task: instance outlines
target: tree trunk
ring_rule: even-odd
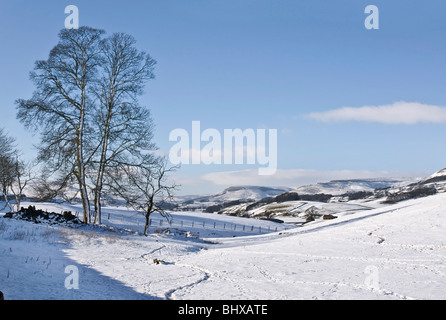
[[[147,235],[148,230],[149,226],[150,219],[149,219],[152,212],[152,206],[153,208],[152,204],[150,204],[147,209],[145,216],[145,222],[144,235]]]
[[[77,132],[77,148],[76,152],[77,160],[77,172],[79,187],[83,209],[83,223],[90,223],[90,206],[85,176],[85,168],[83,147],[84,145],[84,136],[85,114],[85,85],[82,88],[81,106],[79,118],[79,126]]]
[[[103,172],[104,168],[102,164],[102,159],[101,157],[101,162],[99,167],[98,170],[98,174],[97,178],[96,187],[94,191],[94,205],[95,209],[94,218],[94,224],[100,224],[102,223],[101,214],[102,216],[101,203],[102,192],[103,180]]]
[[[95,217],[94,224],[101,224],[101,202],[103,183],[104,171],[106,166],[108,145],[110,126],[112,115],[112,111],[111,113],[112,105],[108,105],[107,117],[103,134],[102,148],[98,171],[97,174],[97,178],[95,192]]]
[[[15,211],[14,210],[13,206],[9,201],[8,196],[8,192],[6,188],[3,188],[3,194],[5,201],[6,204],[9,208],[11,213]]]
[[[95,196],[94,203],[95,209],[94,224],[100,224],[102,223],[101,216],[102,212],[101,207],[101,191],[100,191],[96,189],[95,192]]]

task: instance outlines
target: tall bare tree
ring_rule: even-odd
[[[147,53],[138,51],[135,46],[136,41],[132,36],[122,33],[116,33],[101,42],[101,76],[96,83],[95,92],[98,102],[97,122],[99,135],[98,155],[95,159],[95,171],[94,191],[95,223],[101,223],[101,200],[103,188],[104,173],[108,166],[117,166],[121,163],[127,164],[130,157],[133,157],[139,153],[155,149],[153,141],[153,123],[148,110],[139,105],[137,98],[143,93],[143,87],[148,80],[154,78],[153,67],[156,62]]]
[[[87,119],[93,108],[93,102],[89,95],[93,83],[96,78],[99,59],[101,35],[105,32],[85,26],[78,29],[63,29],[59,34],[59,43],[51,50],[48,60],[37,61],[31,76],[36,88],[31,99],[27,100],[19,99],[17,103],[18,112],[17,117],[24,123],[26,127],[34,131],[41,131],[41,142],[39,148],[39,158],[49,165],[54,171],[58,171],[67,177],[74,176],[78,184],[83,208],[84,222],[88,222],[90,214],[90,207],[86,179],[86,168],[93,154],[86,154],[88,140],[86,136],[89,128]]]
[[[95,217],[93,222],[101,224],[101,199],[105,191],[124,196],[136,192],[133,185],[122,181],[138,182],[138,204],[145,195],[148,215],[155,210],[161,210],[149,195],[159,196],[170,193],[173,188],[164,183],[165,175],[169,170],[163,165],[164,161],[152,153],[157,148],[153,142],[154,125],[149,110],[140,104],[138,100],[147,81],[154,78],[153,70],[156,63],[147,53],[136,49],[136,41],[131,35],[116,33],[109,37],[103,38],[104,31],[82,26],[78,29],[62,30],[59,34],[59,43],[51,50],[48,60],[37,61],[31,77],[37,89],[30,100],[17,99],[18,117],[29,129],[41,133],[41,142],[39,148],[39,159],[45,163],[44,177],[56,176],[59,186],[41,194],[45,197],[55,194],[76,180],[83,207],[84,222],[91,222],[90,211],[90,203],[91,191],[94,196]],[[114,181],[124,189],[119,191],[109,182],[104,191],[104,181]],[[45,179],[45,186],[51,186],[50,182]],[[135,171],[143,177],[138,180]],[[136,206],[135,202],[128,198],[129,202]]]

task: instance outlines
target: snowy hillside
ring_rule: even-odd
[[[321,218],[325,215],[341,215],[349,211],[373,209],[383,204],[391,204],[406,200],[427,196],[446,191],[446,175],[441,174],[446,170],[440,170],[439,172],[425,179],[420,178],[416,179],[396,178],[340,180],[335,180],[325,183],[319,183],[300,187],[273,197],[261,199],[260,201],[253,201],[237,203],[230,203],[225,206],[218,206],[207,209],[206,212],[216,212],[224,214],[241,216],[245,217],[270,218],[290,221],[292,217],[299,217],[305,220]]]
[[[275,196],[277,195],[291,190],[293,188],[281,187],[273,187],[251,186],[232,186],[216,194],[196,196],[188,196],[176,199],[180,204],[177,210],[203,210],[210,206],[218,205],[234,201],[240,201],[244,202],[251,201],[257,201],[263,198]]]
[[[340,180],[336,180],[304,186],[298,187],[292,191],[301,194],[318,194],[322,193],[326,194],[339,195],[351,192],[366,191],[372,191],[377,189],[400,186],[408,184],[414,182],[413,179],[401,178],[381,178],[377,179],[362,179]]]
[[[230,187],[217,194],[197,196],[188,196],[176,198],[178,205],[177,210],[197,210],[211,212],[221,212],[227,214],[234,214],[244,208],[248,205],[261,200],[274,197],[288,192],[307,195],[326,194],[335,196],[363,191],[372,192],[376,189],[405,186],[414,182],[417,180],[404,178],[376,178],[374,179],[364,179],[336,180],[293,188],[281,187],[237,186]],[[247,216],[252,216],[252,213],[246,213]]]
[[[446,192],[432,196],[410,200],[369,210],[351,211],[333,220],[318,220],[299,227],[259,220],[204,213],[175,213],[177,219],[183,218],[182,227],[170,228],[166,225],[152,228],[152,234],[146,237],[140,233],[139,215],[117,208],[104,208],[104,227],[89,226],[73,228],[56,225],[37,224],[0,217],[0,290],[4,292],[6,299],[282,299],[446,299],[446,216],[445,212]],[[50,211],[76,210],[77,206],[57,204],[41,204]],[[278,231],[258,232],[268,226],[281,226]],[[258,224],[252,229],[238,227],[249,222]],[[213,229],[213,222],[225,224],[225,228]],[[206,229],[202,225],[202,219],[206,219]]]
[[[287,191],[291,188],[284,188],[286,187],[278,188],[269,187],[253,186],[234,186],[226,189],[221,192],[214,195],[208,197],[209,201],[213,201],[219,203],[243,199],[259,200],[263,198],[277,195]]]
[[[427,180],[434,178],[443,177],[446,181],[446,168],[444,168],[440,170],[428,177]]]
[[[386,202],[391,203],[419,197],[423,197],[434,194],[446,192],[446,169],[442,169],[428,177],[420,180],[416,182],[400,186],[393,187],[385,191],[387,199]]]
[[[423,180],[417,183],[426,186],[436,187],[435,188],[440,191],[446,191],[446,168],[440,170]]]

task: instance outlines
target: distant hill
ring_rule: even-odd
[[[361,179],[339,180],[335,180],[327,182],[319,183],[311,185],[302,186],[294,189],[293,192],[297,192],[299,194],[322,194],[320,193],[335,195],[339,195],[352,192],[365,191],[373,191],[376,189],[380,189],[384,188],[401,186],[409,184],[415,181],[413,180],[409,180],[406,178],[377,178],[373,179]]]
[[[413,183],[403,186],[387,190],[386,193],[387,198],[384,202],[389,204],[411,199],[423,197],[432,195],[446,191],[446,167],[436,172],[430,176],[415,183]]]
[[[334,180],[329,182],[303,186],[272,197],[267,197],[260,200],[246,203],[234,203],[230,206],[207,208],[208,212],[218,212],[222,214],[262,218],[288,220],[293,217],[302,220],[321,218],[328,216],[347,214],[352,211],[369,210],[379,206],[410,199],[428,196],[446,190],[446,170],[441,170],[425,179],[386,178],[378,179],[368,179]]]
[[[249,202],[258,201],[267,197],[272,197],[292,190],[292,188],[282,187],[247,186],[232,186],[218,193],[207,195],[185,196],[183,201],[177,201],[180,202],[177,210],[204,210],[209,207],[214,206],[223,206],[224,204],[228,205]]]
[[[444,168],[436,172],[424,180],[420,181],[421,184],[426,184],[433,183],[437,182],[443,185],[444,184],[446,184],[446,168]]]
[[[297,188],[252,186],[232,186],[216,194],[197,196],[189,196],[177,206],[176,210],[191,210],[249,217],[268,218],[291,216],[304,218],[313,217],[321,217],[328,214],[340,214],[351,211],[372,209],[377,206],[394,203],[410,199],[423,197],[446,191],[446,167],[424,179],[388,178],[336,180],[303,186]]]

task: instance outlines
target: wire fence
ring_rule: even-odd
[[[165,228],[192,229],[203,229],[221,231],[231,231],[251,233],[264,233],[275,232],[289,229],[293,226],[275,222],[271,222],[267,225],[253,224],[248,223],[244,224],[229,222],[219,221],[208,219],[210,220],[191,219],[189,220],[172,218],[168,220],[164,218],[151,218],[149,221],[149,227],[162,229]],[[132,216],[126,216],[122,215],[118,218],[120,223],[141,226],[145,224],[144,218]],[[106,219],[110,220],[110,215],[108,215]],[[112,218],[116,221],[117,217],[115,216]],[[256,218],[251,220],[256,221]]]
[[[245,224],[212,220],[212,219],[207,220],[193,219],[187,220],[172,218],[168,220],[164,218],[151,218],[149,221],[149,227],[164,229],[162,228],[195,229],[203,229],[221,231],[232,231],[249,233],[254,234],[267,233],[287,230],[293,228],[293,226],[287,224],[269,221],[269,225],[251,224],[247,223]],[[119,223],[127,225],[144,226],[145,220],[142,216],[138,215],[137,216],[113,215],[108,214],[103,216],[110,222]],[[75,216],[79,216],[79,212],[75,212]],[[253,218],[252,220],[259,222],[259,220]]]
[[[198,229],[213,229],[223,231],[236,231],[240,232],[263,233],[276,232],[287,228],[283,225],[278,224],[275,226],[271,225],[265,226],[249,224],[240,224],[228,222],[207,221],[193,220],[184,220],[172,219],[168,221],[160,219],[149,219],[149,226],[162,228],[165,227],[187,228]]]

